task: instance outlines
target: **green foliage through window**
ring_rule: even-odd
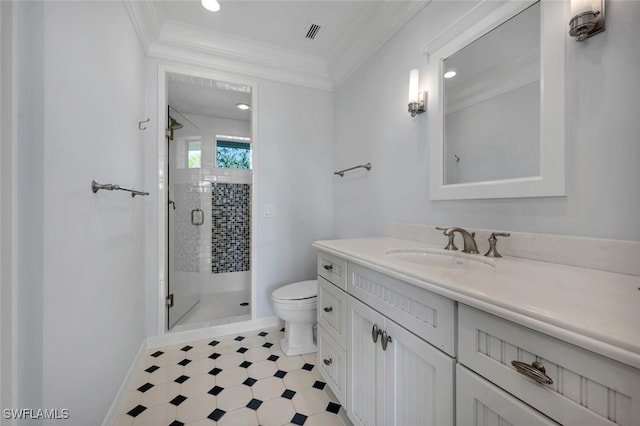
[[[216,147],[216,166],[222,168],[230,168],[251,169],[251,143],[220,140],[218,140]]]

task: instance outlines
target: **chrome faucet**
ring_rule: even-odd
[[[438,227],[435,229],[444,230],[444,235],[449,237],[449,243],[445,249],[452,250],[456,250],[455,245],[453,245],[453,238],[456,231],[463,237],[464,246],[462,251],[465,253],[470,253],[475,254],[479,253],[477,247],[474,237],[475,237],[475,232],[470,232],[462,228],[456,227],[442,228]]]

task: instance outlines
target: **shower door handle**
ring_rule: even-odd
[[[204,222],[204,214],[202,210],[198,208],[197,209],[193,209],[191,212],[191,221],[192,225],[197,226],[201,226]]]

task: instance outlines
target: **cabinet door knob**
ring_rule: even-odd
[[[372,338],[374,343],[376,343],[379,335],[382,333],[381,331],[375,323],[372,328]]]
[[[532,363],[531,365],[523,362],[513,360],[511,363],[512,365],[519,373],[524,375],[540,384],[544,384],[549,385],[553,384],[553,380],[549,376],[545,375],[546,371],[543,365],[537,361]]]
[[[324,312],[330,313],[333,310],[332,307],[325,307],[324,310]]]
[[[388,344],[392,342],[392,340],[391,336],[387,335],[386,331],[384,331],[380,334],[382,334],[381,340],[381,344],[383,351],[386,351]]]
[[[323,268],[328,271],[331,272],[333,269],[333,265],[331,264],[327,264],[323,265]]]
[[[323,363],[328,366],[330,366],[332,363],[332,358],[328,358],[330,359],[323,359]]]

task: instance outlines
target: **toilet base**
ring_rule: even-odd
[[[288,356],[300,355],[317,352],[317,347],[314,340],[313,325],[308,323],[298,324],[292,324],[286,321],[285,328],[285,334],[284,338],[280,340],[280,347],[283,353]]]

